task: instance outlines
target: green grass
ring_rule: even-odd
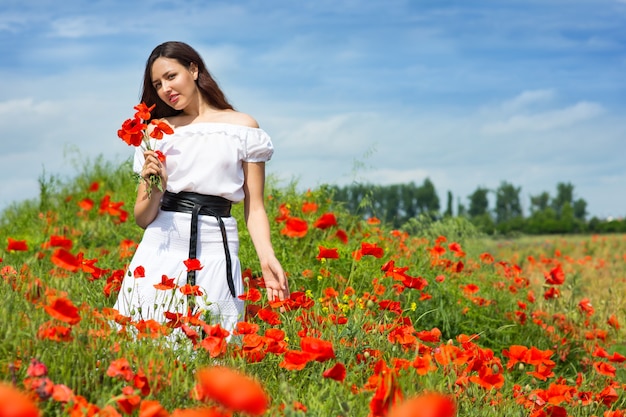
[[[569,385],[573,396],[558,404],[571,416],[601,415],[606,411],[626,408],[624,363],[598,356],[597,347],[626,356],[625,331],[606,324],[612,314],[622,326],[625,322],[626,240],[622,235],[524,238],[502,241],[484,238],[464,219],[448,219],[440,223],[418,218],[399,232],[354,216],[333,201],[333,195],[324,187],[301,194],[295,185],[279,187],[269,180],[267,204],[275,250],[289,276],[291,292],[301,292],[313,301],[309,306],[278,313],[281,323],[273,326],[254,316],[247,320],[259,326],[258,335],[273,327],[285,332],[287,350],[301,351],[300,340],[306,335],[332,343],[335,358],[323,362],[309,361],[301,371],[282,368],[285,352],[266,352],[262,360],[247,360],[240,344],[231,343],[219,358],[211,358],[203,348],[192,349],[190,341],[171,347],[163,338],[133,338],[129,332],[118,332],[107,313],[116,295],[106,296],[104,291],[115,272],[123,274],[130,258],[122,256],[122,241],[140,242],[141,231],[132,220],[135,185],[128,162],[119,166],[97,159],[77,167],[77,176],[69,180],[41,176],[41,198],[12,204],[0,216],[0,317],[0,378],[30,393],[34,379],[27,376],[28,364],[34,359],[46,364],[50,386],[65,384],[75,397],[68,405],[40,392],[38,406],[47,416],[67,416],[80,395],[97,410],[112,407],[120,412],[124,386],[137,388],[133,381],[106,375],[112,362],[123,357],[130,362],[132,375],[145,374],[150,392],[133,391],[137,401],[157,400],[167,412],[201,407],[202,403],[189,395],[196,383],[195,370],[218,364],[234,368],[259,381],[271,401],[266,415],[369,416],[383,361],[397,383],[392,386],[406,398],[434,390],[453,397],[459,416],[531,415],[533,408],[522,400],[533,393],[550,399],[550,384]],[[552,352],[553,374],[544,381],[528,374],[535,366],[528,364],[507,370],[503,352],[516,344]],[[53,264],[50,258],[57,247],[47,247],[52,235],[72,239],[71,254],[82,255],[104,271],[97,280],[88,272],[70,272]],[[242,266],[258,276],[260,269],[242,218],[240,204],[233,210],[240,223]],[[81,321],[71,325],[52,317],[46,309],[55,298],[68,298],[78,309]],[[295,239],[280,233],[286,223],[274,220],[281,214],[281,206],[308,223],[307,236]],[[567,276],[559,298],[546,300],[544,274],[559,263]],[[380,269],[391,261],[406,276],[425,279],[428,285],[421,290],[407,288]],[[43,336],[44,327],[65,326],[72,336],[66,341],[55,341]],[[99,208],[105,196],[131,214],[126,221]],[[381,258],[365,255],[358,261],[353,255],[365,242],[384,249]],[[344,364],[348,372],[343,383],[321,376],[336,363]],[[338,225],[327,229],[314,228],[314,221],[327,211],[335,214]],[[414,359],[432,356],[432,370],[422,375],[412,366]],[[479,384],[488,372],[502,375],[501,385],[489,390]],[[437,355],[451,347],[458,351],[457,364],[446,364]],[[338,249],[339,259],[317,259],[319,246]],[[584,298],[589,298],[596,311],[586,317],[577,305]],[[615,368],[615,377],[599,374],[593,364],[605,363]],[[7,251],[9,238],[27,243],[27,251]],[[602,390],[613,385],[617,397],[604,405]],[[439,330],[441,337],[431,340],[419,332]],[[79,203],[89,198],[95,204],[91,210],[81,209]],[[304,202],[317,204],[316,212],[302,212]],[[347,244],[335,237],[339,228],[348,234]],[[448,244],[458,242],[464,253],[453,253]],[[594,398],[589,404],[579,401],[586,391]],[[444,251],[435,259],[433,248],[439,244]],[[494,263],[484,261],[484,253],[492,254]],[[333,322],[336,317],[345,318],[345,325]],[[297,410],[296,403],[305,405],[307,412]],[[267,307],[266,299],[256,304]]]

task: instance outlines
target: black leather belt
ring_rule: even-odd
[[[196,259],[198,234],[198,214],[213,216],[217,219],[222,236],[223,243],[226,261],[226,271],[228,287],[232,296],[236,297],[235,289],[232,274],[232,265],[230,253],[228,246],[225,226],[222,217],[231,217],[231,210],[232,202],[222,197],[217,196],[205,195],[192,192],[188,192],[172,193],[166,190],[161,201],[161,210],[187,213],[191,213],[191,229],[189,245],[189,259]],[[195,276],[196,270],[188,271],[187,279],[187,283],[191,285],[195,285]]]

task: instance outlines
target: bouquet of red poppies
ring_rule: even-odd
[[[148,130],[148,123],[151,117],[151,111],[154,109],[155,105],[149,107],[144,103],[134,106],[136,113],[132,119],[127,119],[122,125],[121,129],[118,130],[118,136],[126,143],[130,146],[141,147],[145,150],[153,150],[150,144],[150,138],[158,140],[162,139],[164,134],[172,134],[173,130],[170,125],[161,120],[151,120],[149,124],[153,126]],[[163,192],[160,176],[151,174],[148,181],[140,176],[138,181],[147,181],[147,190],[149,198],[153,185]],[[156,152],[157,156],[162,163],[165,162],[165,155],[158,150]]]

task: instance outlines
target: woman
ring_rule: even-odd
[[[149,106],[156,105],[151,114],[153,119],[164,119],[175,131],[158,141],[153,140],[152,151],[136,150],[133,169],[142,177],[138,190],[134,211],[137,224],[146,230],[131,262],[115,306],[123,314],[137,319],[166,321],[166,312],[188,313],[188,308],[212,322],[218,322],[229,332],[243,317],[244,302],[237,297],[244,292],[238,255],[239,244],[236,219],[230,216],[230,205],[243,200],[245,220],[259,259],[269,299],[284,299],[290,295],[286,276],[271,247],[269,223],[264,204],[265,162],[271,158],[273,151],[271,140],[252,117],[234,110],[208,71],[200,55],[186,43],[167,42],[155,47],[147,61],[144,76],[142,102]],[[154,186],[149,190],[149,177],[155,175],[160,177],[164,193]],[[194,258],[196,264],[184,262]]]

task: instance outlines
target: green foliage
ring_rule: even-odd
[[[401,210],[381,224],[366,220],[374,211],[393,212],[393,204],[382,203],[383,191],[359,186],[343,188],[324,186],[302,194],[295,183],[278,188],[271,177],[267,181],[266,204],[275,251],[289,277],[291,290],[311,300],[311,306],[277,311],[280,323],[272,325],[251,315],[247,321],[259,326],[259,337],[268,329],[284,330],[287,349],[299,352],[304,335],[332,342],[335,357],[328,361],[311,361],[299,371],[283,368],[284,354],[268,353],[261,361],[246,360],[245,343],[236,337],[223,355],[213,359],[201,346],[194,349],[189,341],[170,338],[133,337],[138,328],[128,325],[123,332],[109,314],[116,295],[106,296],[107,281],[117,272],[125,273],[128,262],[122,242],[140,242],[142,231],[133,224],[132,208],[137,189],[129,161],[118,166],[99,159],[75,164],[78,175],[69,182],[42,174],[40,199],[13,204],[0,216],[0,315],[5,318],[0,330],[0,380],[11,381],[26,390],[26,370],[32,358],[47,364],[50,381],[67,386],[99,407],[116,406],[124,388],[135,382],[107,374],[113,360],[128,359],[135,377],[141,369],[151,384],[150,394],[140,394],[143,400],[157,400],[168,410],[197,407],[201,404],[191,397],[197,369],[218,364],[239,369],[259,380],[272,400],[269,415],[303,416],[293,405],[297,401],[309,407],[306,415],[368,416],[380,360],[389,366],[406,362],[408,367],[397,366],[397,388],[407,397],[429,390],[455,395],[459,415],[478,416],[526,415],[530,412],[513,397],[529,394],[532,389],[543,390],[560,377],[572,385],[579,371],[585,373],[582,389],[598,393],[611,380],[597,374],[589,364],[596,359],[590,353],[600,344],[609,351],[623,351],[624,330],[607,328],[607,315],[615,313],[622,321],[626,310],[605,305],[592,317],[582,316],[578,303],[582,297],[591,296],[579,269],[589,265],[595,281],[605,276],[621,292],[617,278],[623,276],[624,265],[606,253],[624,252],[623,241],[583,241],[581,261],[589,255],[610,265],[601,271],[589,262],[571,262],[561,299],[542,300],[543,271],[528,261],[532,257],[554,263],[568,258],[554,255],[559,247],[570,251],[569,245],[488,239],[484,232],[506,234],[532,226],[557,230],[577,220],[573,207],[564,202],[559,215],[550,207],[534,211],[527,224],[518,216],[496,223],[488,213],[437,219],[438,201],[429,197],[435,190],[426,183],[421,187],[390,187],[388,196]],[[518,367],[507,369],[504,351],[516,345],[552,351],[555,376],[543,382]],[[51,261],[56,247],[49,245],[53,236],[71,239],[70,253],[94,261],[102,274],[67,270]],[[46,308],[55,297],[68,298],[78,309],[81,321],[68,326],[71,337],[64,341],[45,336],[47,330],[68,324],[51,316]],[[434,369],[417,375],[412,361],[452,345],[472,357],[474,369],[465,364],[445,365],[433,359]],[[243,218],[241,203],[232,210],[240,225],[240,259],[243,269],[250,269],[256,278],[261,270]],[[491,354],[492,362],[487,368],[503,374],[503,385],[491,391],[470,380]],[[305,236],[287,237],[285,213],[308,223]],[[569,416],[600,415],[609,408],[599,403],[593,408],[567,404]],[[69,415],[63,404],[48,399],[39,405],[46,416]],[[346,365],[347,377],[342,383],[321,376],[336,362]],[[583,333],[588,328],[607,330],[606,340],[587,340]],[[338,225],[324,228],[314,226],[326,212],[335,215]],[[7,250],[9,238],[26,242],[28,251]],[[338,259],[319,257],[320,247],[337,249]],[[625,394],[619,390],[615,408],[624,406]],[[374,246],[381,251],[363,255],[365,244]],[[266,299],[248,305],[269,308]],[[407,341],[393,333],[406,328]],[[424,288],[411,287],[410,283],[422,283]],[[538,301],[528,301],[534,291]],[[460,355],[458,362],[471,358]],[[525,393],[514,391],[517,384]]]
[[[547,191],[530,197],[530,215],[525,217],[522,208],[521,189],[504,180],[495,191],[495,207],[490,210],[488,195],[490,190],[484,187],[478,187],[468,198],[468,209],[459,198],[457,202],[456,217],[469,217],[483,233],[512,236],[523,234],[539,235],[544,234],[617,233],[625,230],[622,226],[624,219],[609,219],[603,220],[596,218],[587,221],[587,202],[581,198],[574,200],[574,186],[569,183],[557,183],[557,195],[553,198]],[[365,218],[375,216],[392,227],[399,228],[414,218],[427,215],[434,220],[453,216],[453,194],[448,190],[445,211],[441,215],[439,200],[434,184],[427,178],[421,186],[417,186],[412,182],[405,184],[395,184],[387,186],[357,183],[342,187],[333,186],[335,201],[344,203],[349,211]]]

